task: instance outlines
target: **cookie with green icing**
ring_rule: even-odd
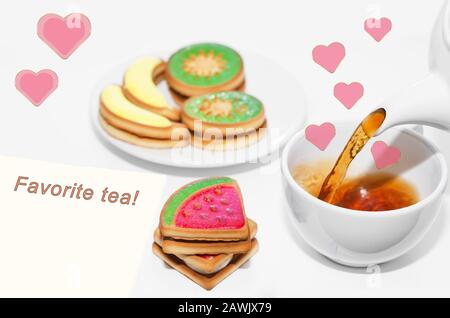
[[[242,200],[242,196],[238,185],[236,181],[228,177],[214,177],[195,181],[183,187],[176,192],[168,199],[161,212],[160,223],[160,227],[161,234],[165,237],[186,240],[247,240],[249,236],[248,224]]]
[[[170,87],[182,95],[187,96],[196,96],[219,91],[229,90],[233,90],[242,85],[244,81],[244,70],[242,58],[236,51],[224,45],[213,43],[201,43],[182,48],[171,56],[168,62],[166,70],[166,79]]]
[[[181,119],[187,125],[189,129],[195,132],[214,134],[218,132],[225,136],[236,135],[253,131],[261,127],[265,120],[264,107],[261,101],[255,97],[245,93],[237,91],[226,91],[224,92],[212,93],[188,99],[183,105]]]

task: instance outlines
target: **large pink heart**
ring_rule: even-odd
[[[392,23],[390,19],[388,18],[384,17],[380,19],[370,18],[364,21],[364,28],[366,32],[370,35],[378,42],[380,42],[386,35],[386,34],[390,32],[392,28]]]
[[[49,14],[45,15],[39,20],[37,30],[38,36],[58,54],[61,58],[66,59],[90,36],[91,26],[89,19],[81,13],[73,13],[64,18],[54,14]]]
[[[57,88],[58,84],[58,78],[56,73],[51,70],[45,69],[47,70],[42,70],[37,73],[29,70],[24,70],[20,72],[16,75],[15,84],[16,88],[27,98],[36,106],[38,106]]]
[[[390,166],[396,163],[400,160],[401,156],[401,152],[398,148],[391,146],[390,148],[384,141],[378,141],[373,144],[371,151],[375,162],[375,164],[378,169],[382,169]]]
[[[314,61],[321,66],[331,73],[334,73],[341,62],[345,56],[345,48],[342,44],[338,42],[334,42],[327,46],[323,45],[319,45],[314,48],[312,53]]]
[[[335,126],[331,123],[324,123],[319,126],[317,125],[310,125],[306,128],[305,133],[306,139],[318,148],[323,151],[325,150],[336,135],[336,131]]]
[[[334,90],[334,95],[347,109],[351,109],[356,103],[364,94],[364,88],[362,84],[358,82],[354,82],[350,84],[342,83],[342,82],[335,85]]]

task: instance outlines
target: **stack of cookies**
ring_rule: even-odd
[[[246,262],[257,252],[258,244],[255,238],[257,227],[256,223],[246,217],[239,187],[235,180],[227,177],[214,177],[195,181],[181,188],[170,197],[162,209],[159,226],[156,230],[154,236],[153,252],[169,265],[205,289],[210,290]]]
[[[209,150],[226,150],[242,148],[259,140],[263,134],[266,121],[264,107],[260,100],[243,92],[245,84],[244,67],[242,58],[236,51],[224,45],[209,43],[202,43],[185,47],[173,54],[167,63],[157,58],[147,57],[139,59],[131,64],[126,71],[121,85],[110,85],[103,90],[100,99],[100,122],[105,131],[113,137],[136,145],[153,148],[181,147],[189,144]],[[165,78],[173,98],[180,108],[171,106],[157,86]]]
[[[189,98],[183,105],[181,115],[182,122],[186,125],[193,134],[193,145],[206,149],[219,150],[238,149],[246,146],[258,141],[265,130],[259,128],[265,127],[265,114],[262,102],[255,97],[239,91],[223,91],[225,92],[212,93],[196,97]]]
[[[125,74],[122,86],[116,85],[109,85],[102,92],[100,98],[100,122],[105,131],[115,138],[140,146],[154,148],[164,148],[185,146],[190,143],[191,136],[185,125],[178,122],[180,118],[179,110],[170,106],[165,98],[157,87],[157,83],[161,80],[165,70],[165,64],[162,60],[154,58],[142,58],[130,65]]]
[[[165,74],[167,82],[170,87],[175,100],[179,101],[181,106],[184,100],[193,96],[198,96],[215,92],[239,90],[243,90],[245,83],[244,66],[242,58],[236,51],[229,47],[223,45],[212,43],[201,43],[185,47],[174,53],[169,59]]]
[[[181,49],[172,55],[169,59],[165,74],[167,82],[171,90],[172,96],[181,108],[181,120],[193,133],[193,145],[211,150],[224,150],[241,148],[258,140],[262,135],[258,130],[265,122],[264,108],[262,103],[256,98],[242,92],[245,87],[244,62],[239,54],[231,48],[223,45],[212,43],[202,43],[189,46]]]

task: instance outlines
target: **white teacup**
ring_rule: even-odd
[[[369,212],[349,210],[326,203],[312,196],[296,183],[292,175],[294,169],[297,165],[312,163],[324,160],[335,161],[355,128],[355,124],[344,123],[336,125],[336,136],[325,151],[321,151],[305,139],[304,131],[297,133],[285,147],[282,159],[282,171],[286,195],[296,226],[304,240],[320,253],[339,263],[350,266],[360,267],[387,262],[404,254],[420,241],[431,226],[439,212],[447,182],[447,166],[443,155],[427,140],[419,134],[409,129],[391,128],[379,137],[372,139],[355,159],[349,168],[348,177],[358,176],[379,171],[375,166],[371,151],[372,144],[377,140],[381,140],[400,149],[402,153],[400,161],[381,171],[398,175],[416,187],[420,200],[417,204],[393,211]]]

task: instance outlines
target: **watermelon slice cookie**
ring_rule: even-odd
[[[177,257],[184,261],[185,264],[190,268],[199,273],[207,275],[216,273],[226,267],[231,261],[234,255],[232,254],[199,254],[197,255],[178,255]]]
[[[245,93],[237,91],[227,91],[223,92],[213,93],[197,97],[193,97],[187,100],[182,109],[182,122],[191,130],[197,133],[208,134],[214,134],[219,131],[222,136],[227,136],[245,134],[252,132],[262,126],[265,120],[264,108],[262,102],[257,98]]]
[[[244,70],[242,58],[236,51],[224,45],[212,43],[201,43],[182,48],[170,57],[166,71],[166,79],[170,87],[182,95],[187,96],[196,96],[214,92],[236,89],[244,83]]]
[[[241,193],[236,181],[228,177],[213,177],[195,181],[181,188],[170,197],[162,209],[159,226],[154,233],[154,242],[152,248],[154,254],[176,270],[207,290],[212,289],[251,258],[258,251],[258,243],[255,237],[257,230],[257,224],[246,217],[242,201]]]
[[[154,231],[154,240],[162,249],[166,254],[183,255],[214,254],[240,254],[248,252],[251,246],[251,240],[254,239],[257,231],[257,224],[249,218],[248,220],[249,238],[245,240],[202,240],[197,240],[193,238],[189,238],[189,240],[183,239],[176,239],[169,237],[163,237],[159,228]]]
[[[160,220],[160,230],[163,237],[181,240],[212,241],[228,241],[249,240],[249,231],[247,219],[242,200],[242,196],[238,185],[236,181],[228,177],[212,177],[195,181],[181,188],[170,197],[162,209]]]

